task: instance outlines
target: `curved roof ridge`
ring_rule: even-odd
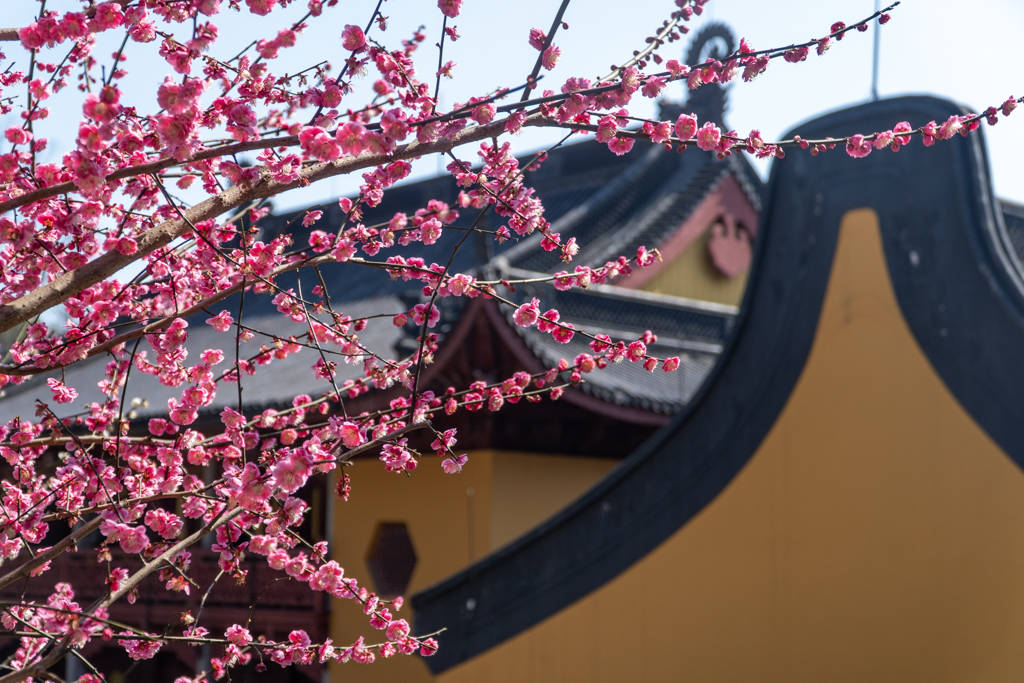
[[[555,232],[565,232],[567,237],[572,235],[573,229],[582,223],[583,218],[603,204],[613,199],[620,194],[623,188],[642,178],[659,161],[664,159],[659,155],[662,151],[659,146],[651,145],[640,159],[628,167],[626,171],[618,175],[610,182],[603,185],[600,190],[576,207],[570,210],[555,220],[550,227]],[[538,232],[503,252],[502,256],[509,260],[522,260],[539,248],[542,237]],[[595,144],[592,140],[579,144]]]
[[[683,165],[663,184],[662,188],[645,203],[630,222],[633,229],[608,232],[600,239],[592,242],[587,258],[593,264],[599,264],[628,253],[633,242],[640,240],[648,242],[645,246],[657,247],[686,221],[698,205],[714,188],[729,169],[728,165],[717,161],[704,160],[699,166]]]
[[[1024,467],[1024,432],[1019,427],[1019,387],[1024,384],[1024,314],[1020,287],[1006,274],[1006,263],[999,251],[998,227],[981,137],[977,134],[926,148],[913,144],[895,155],[879,153],[857,161],[837,152],[814,157],[796,154],[774,164],[749,284],[736,328],[716,366],[688,408],[579,499],[530,532],[446,580],[413,597],[418,631],[448,627],[439,653],[427,663],[436,672],[443,671],[510,638],[594,591],[639,560],[704,508],[746,464],[774,424],[804,368],[814,337],[832,266],[840,218],[853,209],[870,207],[878,216],[889,273],[904,319],[938,375],[963,407],[1009,456]],[[932,97],[901,97],[836,112],[796,128],[807,137],[844,130],[878,130],[896,120],[940,119],[956,105]]]
[[[997,231],[1007,255],[1007,260],[1020,280],[1024,283],[1024,205],[1000,199],[996,199],[997,209],[994,216],[997,226]]]
[[[727,156],[727,161],[733,168],[733,174],[756,212],[760,212],[763,208],[764,201],[763,192],[765,184],[744,152]]]
[[[625,300],[632,300],[709,313],[735,315],[739,314],[739,307],[727,304],[638,289],[622,287],[614,284],[595,283],[584,289],[575,289],[579,293],[596,292],[609,297]],[[517,267],[509,265],[502,255],[494,260],[501,274],[509,279],[549,278],[550,274]]]

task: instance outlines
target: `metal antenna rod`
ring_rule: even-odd
[[[878,22],[875,22],[873,38],[873,53],[872,70],[871,93],[871,99],[876,102],[879,98],[878,89],[879,48],[880,44],[880,39],[879,35],[880,29]],[[879,0],[875,0],[875,12],[877,13],[879,9]]]

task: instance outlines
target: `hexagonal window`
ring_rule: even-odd
[[[372,537],[366,558],[367,565],[378,594],[384,597],[393,597],[404,594],[408,587],[417,559],[407,525],[403,522],[379,522]]]

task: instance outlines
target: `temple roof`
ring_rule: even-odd
[[[604,285],[593,285],[586,290],[574,289],[561,292],[537,285],[521,285],[516,288],[516,301],[542,296],[545,306],[555,307],[565,320],[571,320],[576,328],[590,334],[604,333],[615,339],[634,340],[646,330],[657,332],[657,343],[648,346],[648,352],[659,359],[677,355],[681,360],[677,372],[666,373],[659,369],[648,373],[638,363],[620,362],[586,376],[582,390],[608,403],[631,406],[663,415],[675,414],[689,402],[715,363],[732,326],[737,310],[731,306],[697,301]],[[573,359],[578,353],[591,353],[586,336],[577,335],[567,344],[562,344],[534,328],[517,327],[512,321],[512,309],[504,311],[509,328],[517,334],[544,365],[552,367],[562,358]],[[512,271],[507,276],[523,274]]]
[[[597,266],[620,255],[633,256],[639,244],[655,248],[684,223],[691,210],[728,174],[735,178],[755,208],[760,206],[761,181],[741,154],[721,160],[696,150],[672,154],[658,145],[638,141],[631,153],[618,157],[591,140],[554,148],[540,167],[526,172],[526,181],[540,196],[554,230],[576,238],[584,249],[574,262]],[[603,330],[629,342],[650,328],[663,336],[653,354],[681,356],[681,370],[670,375],[659,371],[653,377],[634,364],[622,364],[588,376],[582,390],[614,405],[625,405],[662,415],[678,412],[695,393],[715,361],[737,309],[610,286],[592,287],[589,291],[557,292],[549,287],[521,287],[515,297],[528,293],[563,311],[563,318],[590,332]],[[398,358],[414,350],[417,327],[395,328],[389,317],[407,310],[423,297],[420,284],[391,278],[380,269],[348,263],[330,263],[319,266],[333,306],[351,316],[388,314],[370,321],[359,340],[383,357]],[[453,256],[450,271],[497,274],[506,278],[531,276],[533,271],[551,272],[565,267],[554,255],[541,249],[536,236],[499,245],[487,235],[475,234]],[[318,394],[331,389],[329,382],[314,378],[309,368],[320,356],[316,349],[306,348],[243,379],[243,399],[253,410],[287,404],[299,393]],[[451,175],[396,186],[386,192],[384,204],[366,210],[363,221],[367,225],[388,221],[398,210],[410,215],[436,197],[455,206],[458,190]],[[250,328],[283,338],[306,333],[306,323],[291,323],[277,312],[269,294],[246,294],[243,322]],[[262,240],[289,231],[300,246],[313,229],[334,230],[344,219],[336,201],[318,207],[325,215],[309,229],[300,225],[305,210],[261,219]],[[72,415],[101,396],[93,387],[102,379],[106,358],[99,357],[65,370],[65,380],[81,392],[74,403],[54,407],[60,415]],[[35,400],[50,397],[43,375],[0,392],[0,421],[33,416]],[[127,396],[145,398],[149,403],[133,412],[139,418],[161,414],[168,398],[179,396],[181,388],[162,386],[153,376],[132,372]],[[545,367],[586,350],[583,337],[563,347],[548,336],[516,329]],[[202,314],[190,319],[188,348],[196,353],[203,348],[222,348],[229,361],[234,357],[234,333],[215,333]],[[427,262],[447,263],[464,232],[447,228],[437,243],[407,248]],[[276,281],[284,289],[311,290],[320,280],[305,271],[284,273]],[[465,301],[448,301],[439,333],[450,332]],[[251,356],[274,337],[260,334],[240,345],[241,357]],[[237,393],[221,390],[206,411],[237,405]],[[361,374],[362,363],[345,364],[338,357],[338,383]],[[237,318],[237,295],[212,306],[211,311],[226,310]],[[464,209],[454,226],[469,227],[474,211]],[[398,245],[375,256],[381,260],[404,249]],[[682,109],[680,104],[664,103],[667,113]],[[534,155],[525,155],[520,162],[527,164]]]
[[[427,662],[435,673],[444,671],[527,630],[619,576],[696,516],[731,483],[775,425],[807,365],[832,267],[840,222],[851,211],[871,208],[878,220],[887,268],[902,320],[944,386],[994,444],[1019,466],[1024,468],[1024,431],[1020,427],[1019,391],[1024,382],[1024,283],[1019,274],[1022,208],[993,200],[981,132],[926,148],[916,142],[897,154],[879,153],[856,161],[837,151],[816,156],[796,154],[775,162],[759,229],[758,248],[743,306],[718,361],[697,395],[684,410],[579,499],[521,538],[412,598],[419,632],[446,627],[438,655]],[[849,130],[882,130],[893,121],[941,119],[962,109],[950,102],[928,97],[904,97],[851,108],[804,124],[792,132],[811,139]],[[837,420],[847,407],[841,386],[829,400]]]
[[[620,255],[633,256],[639,246],[654,247],[664,243],[686,220],[698,204],[713,191],[718,182],[730,173],[745,191],[746,197],[755,210],[760,210],[762,182],[743,155],[732,155],[721,160],[707,154],[690,152],[667,153],[658,146],[647,145],[632,154],[639,157],[620,174],[608,178],[605,184],[593,188],[585,198],[579,198],[565,213],[549,215],[553,231],[561,234],[563,240],[574,237],[581,246],[576,262],[596,267]],[[540,236],[533,236],[509,250],[498,261],[520,269],[542,272],[554,272],[564,267],[554,252],[546,252],[539,248]]]

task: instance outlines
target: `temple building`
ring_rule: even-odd
[[[445,626],[442,651],[428,662],[438,681],[593,680],[1014,680],[1024,669],[1016,636],[1024,625],[1024,476],[1024,432],[1018,395],[1024,379],[1024,257],[1021,250],[1024,210],[993,199],[981,134],[924,148],[916,141],[897,154],[885,151],[857,161],[839,151],[815,156],[793,153],[774,163],[759,223],[757,248],[744,302],[712,372],[680,414],[571,505],[513,542],[414,597],[419,631]],[[941,120],[962,109],[951,102],[925,97],[905,97],[859,106],[808,122],[791,131],[809,139],[888,129],[897,121]]]
[[[460,450],[468,449],[471,462],[459,476],[444,475],[436,462],[424,462],[411,479],[387,473],[375,459],[358,460],[347,471],[352,480],[352,502],[335,501],[332,481],[306,491],[311,510],[304,531],[314,538],[331,537],[333,557],[383,595],[411,594],[442,580],[509,543],[560,510],[616,468],[636,448],[694,399],[714,366],[736,320],[757,235],[762,183],[742,154],[720,160],[700,152],[672,153],[650,143],[640,143],[622,158],[590,141],[551,149],[545,162],[527,173],[527,184],[537,190],[554,230],[584,246],[574,262],[597,266],[643,247],[660,249],[661,261],[608,284],[561,292],[546,286],[521,285],[511,296],[521,300],[535,295],[580,329],[632,341],[652,329],[659,336],[650,353],[682,358],[678,372],[651,374],[628,362],[589,375],[557,401],[525,402],[492,412],[460,413],[443,425],[459,427]],[[421,387],[435,390],[504,378],[518,370],[541,371],[588,349],[581,337],[563,346],[547,335],[513,325],[508,311],[488,300],[444,300],[440,352],[424,370]],[[249,558],[245,584],[222,580],[202,607],[203,624],[212,631],[246,619],[257,602],[252,628],[280,640],[293,628],[305,628],[314,640],[350,641],[367,632],[366,618],[348,603],[335,610],[323,595],[278,578],[261,558]],[[360,344],[385,357],[401,357],[416,348],[417,326],[395,327],[389,319],[422,299],[420,286],[351,264],[326,264],[320,268],[333,306],[353,317],[387,314],[360,331]],[[541,249],[537,237],[500,245],[482,234],[456,253],[450,269],[516,280],[543,276],[564,268],[557,256]],[[241,379],[247,414],[289,406],[297,395],[320,395],[331,386],[309,372],[318,352],[306,348]],[[307,327],[283,318],[267,294],[247,294],[242,322],[259,333],[241,344],[241,356],[250,358],[275,340],[305,333]],[[380,207],[366,211],[365,224],[387,221],[397,211],[416,212],[434,198],[454,202],[459,190],[450,176],[393,187]],[[157,589],[111,611],[114,618],[145,613],[144,627],[158,630],[199,609],[199,595],[175,595]],[[140,430],[178,391],[143,373],[133,373],[126,394],[135,400],[130,416]],[[130,672],[168,680],[201,669],[208,652],[176,645],[163,650],[158,661],[134,665]],[[97,591],[102,589],[104,568],[85,555],[60,558],[42,580],[17,589],[30,598],[44,599],[54,582],[93,573]],[[82,392],[76,403],[55,407],[60,416],[73,414],[99,396],[90,390],[103,376],[105,359],[97,358],[66,369],[64,380]],[[34,400],[48,396],[44,375],[0,395],[0,420],[34,415]],[[425,680],[431,674],[417,657],[359,669],[360,676]],[[685,104],[703,120],[723,120],[726,91],[710,85]],[[196,351],[228,343],[199,316],[190,321],[188,347]],[[269,216],[258,223],[264,242],[285,231],[307,238],[294,215]],[[427,261],[446,262],[463,233],[450,228],[436,244],[415,250]],[[404,393],[398,387],[345,401],[349,413],[378,409]],[[219,429],[219,411],[238,402],[233,392],[220,392],[192,427]],[[192,561],[197,583],[204,586],[217,572],[215,552],[198,548]],[[691,57],[710,44],[732,45],[731,33],[716,24],[695,40]],[[87,653],[111,671],[126,671],[131,662],[115,649]],[[327,672],[316,666],[283,673],[273,665],[261,677],[318,679]],[[292,273],[280,277],[279,286],[307,291],[318,283]],[[318,225],[339,225],[343,215],[332,201]],[[358,364],[338,366],[338,382],[361,373]],[[684,106],[666,100],[661,114],[674,119]],[[237,297],[216,306],[237,313]],[[470,225],[465,211],[455,227]]]
[[[503,681],[734,680],[1010,680],[1024,673],[1017,634],[1024,630],[1024,432],[1017,393],[1024,379],[1024,209],[993,198],[981,132],[962,139],[850,159],[840,150],[815,156],[797,151],[774,163],[766,186],[740,153],[721,159],[694,149],[679,154],[642,142],[621,158],[591,141],[559,147],[527,179],[540,195],[554,231],[583,245],[575,262],[596,266],[643,246],[660,249],[662,261],[606,284],[566,291],[525,283],[508,295],[518,303],[536,297],[578,328],[630,341],[653,329],[652,355],[681,357],[677,373],[650,372],[626,362],[589,374],[559,400],[507,405],[498,412],[459,412],[437,427],[457,426],[470,463],[454,477],[426,458],[411,477],[388,473],[372,456],[352,463],[350,502],[336,499],[331,481],[308,491],[310,536],[331,538],[331,556],[382,595],[412,597],[402,612],[420,634],[444,629],[436,656],[287,671],[272,666],[259,680]],[[424,390],[498,381],[518,370],[540,371],[587,349],[580,337],[565,345],[511,322],[511,310],[487,299],[443,300],[439,351],[420,379]],[[257,601],[255,628],[279,637],[296,627],[344,644],[369,630],[361,611],[279,578],[261,558],[251,558],[248,582],[213,590],[203,616],[209,629],[244,619]],[[350,263],[320,268],[333,306],[353,317],[389,314],[368,322],[359,342],[384,356],[401,357],[416,348],[417,326],[396,327],[390,319],[423,299],[420,287]],[[889,129],[897,121],[943,120],[960,107],[936,98],[908,97],[861,105],[802,124],[791,132],[810,138]],[[454,252],[451,268],[497,279],[536,279],[566,267],[534,237],[500,246],[481,234]],[[243,395],[251,414],[331,389],[309,371],[318,351],[307,348],[243,379]],[[445,177],[397,186],[363,220],[371,225],[458,194],[453,179]],[[307,329],[279,315],[268,295],[247,295],[244,323],[265,334],[243,344],[243,355]],[[662,102],[662,118],[693,110],[703,121],[727,119],[724,89],[705,85],[684,103]],[[0,421],[32,413],[33,399],[46,391],[42,376],[0,397]],[[150,376],[132,376],[129,395],[147,398],[134,415],[142,421],[176,393]],[[163,593],[137,602],[157,629],[198,600],[169,602]],[[172,647],[152,677],[194,671],[204,653]],[[690,64],[711,50],[731,51],[731,33],[715,24],[694,39]],[[345,401],[349,414],[377,409],[409,391],[395,387]],[[417,255],[445,264],[463,233],[453,228]],[[68,370],[66,383],[83,388],[103,376],[102,358]],[[227,343],[199,317],[190,327],[190,349]],[[261,220],[264,238],[299,229],[300,214]],[[199,429],[238,399],[225,393],[200,416]],[[295,273],[281,277],[280,286],[310,289],[320,280]],[[91,571],[81,559],[70,558],[52,576]],[[337,227],[343,216],[332,202],[320,224]],[[362,366],[338,364],[339,381],[359,375]],[[198,552],[196,562],[214,572],[214,554]]]

